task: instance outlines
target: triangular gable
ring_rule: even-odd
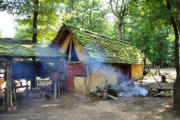
[[[60,45],[60,47],[59,52],[63,54],[66,54],[64,53],[68,54],[69,57],[71,58],[73,54],[77,55],[78,60],[81,62],[83,62],[87,60],[87,56],[83,49],[83,48],[75,38],[70,31],[69,31],[65,28],[63,29],[62,27],[58,33],[58,34],[55,39],[52,43],[52,44],[56,45]],[[75,51],[74,51],[73,50],[72,46],[74,47]],[[62,35],[65,34],[67,35]],[[69,51],[68,49],[69,46]],[[72,52],[75,52],[76,53],[74,53]],[[74,57],[76,57],[75,55]],[[68,50],[68,53],[67,52]]]

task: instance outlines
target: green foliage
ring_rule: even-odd
[[[158,64],[173,63],[174,57],[174,47],[173,43],[174,39],[172,37],[168,37],[173,34],[173,30],[170,24],[169,19],[169,13],[164,2],[165,1],[160,1],[150,0],[148,1],[142,0],[137,2],[136,7],[133,7],[130,14],[126,17],[124,24],[124,29],[123,36],[124,40],[128,41],[133,43],[146,54],[150,61],[154,64]]]
[[[14,38],[14,39],[19,40],[31,40],[32,36],[32,33],[29,31],[32,31],[32,28],[31,27],[27,27],[22,25],[16,28],[16,32]]]
[[[8,5],[8,1],[2,0],[0,0],[0,11],[3,11],[7,9]]]
[[[82,0],[84,1],[78,0],[69,0],[66,4],[66,13],[70,14],[70,18],[65,21],[67,24],[71,24],[71,25],[86,29],[96,32],[101,33],[107,33],[108,31],[107,21],[106,16],[109,12],[109,9],[108,9],[103,6],[106,4],[101,1],[97,0]]]
[[[32,38],[33,31],[32,27],[33,21],[33,14],[34,10],[38,11],[38,24],[38,40],[51,40],[54,38],[55,34],[60,26],[59,18],[60,14],[59,10],[60,0],[39,0],[39,4],[38,8],[33,4],[33,0],[23,0],[19,1],[15,0],[10,0],[12,1],[7,2],[8,5],[7,9],[8,13],[18,16],[17,17],[18,26],[15,37],[19,39],[25,39],[22,37],[29,38],[27,39]]]

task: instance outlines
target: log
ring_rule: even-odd
[[[109,94],[107,94],[108,97],[114,100],[117,100],[117,98]]]
[[[117,100],[117,98],[107,93],[107,90],[102,89],[98,87],[96,87],[98,92],[99,93],[101,93],[101,95],[102,97],[105,92],[107,94],[107,98],[108,97],[114,100]],[[97,93],[96,94],[97,96]],[[100,94],[99,94],[99,95],[100,95]]]
[[[105,100],[107,100],[108,96],[107,91],[104,91],[103,94],[102,98]]]
[[[118,97],[118,93],[113,89],[109,89],[108,88],[107,93],[115,97]]]
[[[90,92],[89,95],[90,96],[92,97],[96,95],[96,91],[92,91],[94,92]]]
[[[101,92],[97,92],[96,95],[98,97],[102,97],[103,95],[103,93]]]

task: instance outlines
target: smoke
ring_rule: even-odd
[[[40,42],[42,43],[37,43],[35,47],[35,56],[36,54],[37,58],[40,57],[56,57],[61,56],[61,55],[58,50],[59,48],[59,46],[54,46],[56,45],[52,46],[48,46],[48,43]]]
[[[44,42],[43,44],[41,43],[42,44],[37,44],[35,48],[36,53],[37,57],[36,59],[37,77],[42,78],[38,80],[40,80],[41,80],[42,84],[38,84],[39,86],[48,88],[53,88],[54,81],[55,79],[59,79],[61,73],[62,75],[64,68],[63,62],[63,58],[64,56],[59,52],[59,48],[61,48],[57,45],[56,47],[55,45],[51,46],[47,46],[48,44],[43,46]],[[48,80],[53,80],[50,82],[46,81]],[[47,84],[45,85],[43,86],[43,84]],[[41,81],[37,81],[39,82]],[[42,81],[43,80],[45,81]]]
[[[147,96],[148,93],[147,90],[134,83],[130,77],[129,73],[125,73],[119,69],[116,68],[112,66],[112,64],[105,63],[106,58],[102,54],[100,51],[99,53],[91,54],[88,56],[86,56],[87,58],[84,64],[88,65],[89,69],[90,67],[89,73],[92,74],[94,73],[99,74],[97,73],[102,74],[104,79],[100,79],[103,80],[105,80],[100,84],[104,84],[99,86],[105,86],[106,80],[108,85],[114,86],[112,88],[116,90],[118,93],[123,92],[125,96],[129,97],[132,96]],[[53,47],[46,47],[46,51],[39,49],[39,47],[38,45],[36,51],[41,54],[48,54],[50,53],[51,55],[58,52],[59,47],[56,46],[52,48]],[[45,63],[42,60],[41,64],[44,68],[49,70],[52,71],[57,70],[57,63],[55,62],[52,64],[48,64],[51,62]],[[72,56],[73,57],[74,53]],[[94,78],[97,79],[99,78]],[[82,54],[81,56],[83,56]],[[97,87],[96,85],[95,87]]]
[[[127,80],[127,81],[120,82],[120,83],[113,86],[112,88],[118,92],[119,94],[120,92],[122,96],[129,97],[136,96],[140,96],[144,97],[148,95],[148,91],[144,88],[140,87],[139,85],[135,83],[131,80]]]
[[[56,71],[54,70],[58,69],[56,65],[58,63],[62,56],[59,52],[58,49],[59,51],[59,46],[46,46],[49,44],[45,43],[38,43],[40,44],[36,44],[35,49],[35,53],[37,57],[36,58],[37,61],[40,62],[39,67],[42,69],[39,71],[43,73],[44,71],[45,74],[49,72],[50,71]]]
[[[117,84],[117,80],[119,76],[119,72],[110,64],[107,64],[103,63],[91,58],[90,57],[86,63],[90,68],[91,72],[94,73],[99,73],[99,72],[104,76],[106,81],[107,81],[107,84]]]
[[[100,72],[106,78],[103,80],[107,80],[107,84],[112,86],[112,89],[116,90],[119,93],[123,93],[123,96],[129,97],[136,96],[146,96],[148,95],[148,91],[144,88],[141,87],[137,84],[135,84],[128,73],[125,73],[120,70],[118,70],[110,64],[106,64],[98,61],[89,57],[88,61],[86,63],[90,68],[92,73],[96,73]]]
[[[134,91],[134,96],[143,96],[143,97],[148,95],[148,91],[144,88],[141,87],[137,84],[135,84],[134,87],[135,93]]]

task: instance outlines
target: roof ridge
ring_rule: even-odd
[[[101,37],[113,40],[119,41],[127,44],[131,44],[132,46],[132,43],[126,41],[115,39],[117,38],[114,38],[107,36],[106,35],[95,32],[81,28],[76,27],[71,25],[64,24],[63,27],[69,27],[80,30],[86,32],[90,34],[96,35]]]

